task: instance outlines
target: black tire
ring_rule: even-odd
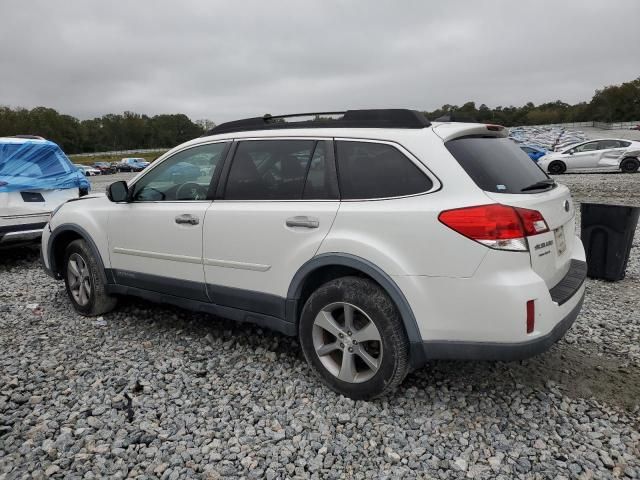
[[[625,173],[633,173],[637,172],[640,166],[640,163],[637,158],[631,157],[623,159],[620,165],[621,171]]]
[[[79,239],[70,243],[65,250],[63,270],[63,275],[67,294],[75,310],[79,313],[86,316],[94,316],[106,313],[114,309],[117,303],[116,297],[107,294],[100,267],[92,251],[84,240]],[[79,256],[85,263],[88,271],[86,277],[90,286],[90,290],[87,303],[83,304],[76,300],[72,291],[69,272],[71,257],[76,258],[75,255]]]
[[[398,387],[407,375],[409,366],[409,342],[399,314],[393,302],[379,285],[368,279],[356,277],[344,277],[330,281],[323,285],[310,295],[303,308],[299,328],[299,337],[301,346],[306,359],[327,386],[336,392],[356,400],[369,400],[389,393]],[[324,366],[314,344],[313,334],[315,317],[327,307],[342,302],[349,304],[364,312],[368,317],[366,321],[374,324],[378,331],[381,340],[378,360],[379,366],[371,378],[357,383],[343,381]],[[341,350],[337,350],[337,355],[345,355]],[[359,331],[354,331],[354,338]],[[362,358],[354,363],[362,362]],[[341,341],[335,336],[336,342]]]
[[[561,174],[565,173],[566,169],[566,165],[564,162],[557,160],[553,160],[548,166],[548,172],[551,174]]]

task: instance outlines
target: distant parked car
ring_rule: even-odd
[[[637,124],[637,125],[630,127],[630,130],[640,130],[640,124]]]
[[[82,172],[86,176],[93,176],[100,175],[101,171],[98,169],[90,166],[78,164],[74,164],[75,167]]]
[[[640,165],[640,142],[621,139],[598,139],[584,142],[568,147],[559,152],[552,152],[539,159],[538,164],[542,169],[552,174],[559,174],[569,171],[588,169],[594,169],[621,170],[626,173],[633,173],[637,171]]]
[[[142,158],[123,158],[117,165],[118,171],[133,172],[137,172],[141,171],[149,165],[149,162],[147,162]]]
[[[113,174],[117,173],[117,169],[114,165],[109,162],[97,162],[93,164],[93,168],[100,170],[101,174]]]
[[[0,246],[36,240],[40,238],[42,231],[52,212],[68,200],[88,195],[90,184],[83,174],[77,170],[57,144],[38,138],[8,138],[0,138]]]
[[[542,157],[548,153],[545,149],[536,146],[530,145],[519,145],[520,147],[532,160],[536,162]]]

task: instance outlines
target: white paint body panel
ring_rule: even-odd
[[[204,282],[202,262],[202,238],[205,213],[212,203],[207,201],[197,202],[147,202],[114,204],[109,215],[109,251],[111,268],[198,282]],[[200,220],[197,225],[176,224],[175,217],[189,213]]]
[[[72,188],[68,189],[42,190],[34,190],[33,193],[40,193],[45,201],[43,202],[25,202],[19,192],[0,192],[0,226],[10,226],[46,222],[52,210],[68,200],[79,196],[79,192],[77,188]]]
[[[261,292],[286,297],[291,280],[299,268],[315,255],[322,241],[329,231],[334,220],[340,201],[215,201],[207,211],[204,232],[205,243],[204,250],[205,263],[204,268],[207,283],[217,285]],[[297,216],[304,216],[319,220],[319,228],[286,227],[286,219]]]

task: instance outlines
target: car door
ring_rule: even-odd
[[[285,316],[285,299],[290,282],[298,269],[315,254],[331,226],[339,206],[339,200],[332,141],[325,139],[296,138],[243,139],[234,144],[232,161],[225,167],[226,183],[220,186],[216,199],[207,210],[204,227],[204,266],[206,283],[211,300],[217,304],[281,318]]]
[[[606,169],[618,168],[621,157],[625,151],[628,143],[613,139],[599,140],[599,150],[602,154],[598,160],[598,167]]]
[[[566,157],[566,161],[568,169],[584,169],[595,168],[598,166],[598,162],[602,152],[598,151],[599,145],[599,141],[590,141],[577,146],[570,150],[571,154]]]
[[[230,144],[226,141],[195,146],[178,152],[151,168],[130,187],[130,202],[118,203],[109,216],[109,245],[111,268],[117,283],[171,295],[203,301],[207,301],[202,260],[202,236],[205,213],[212,202],[210,192],[212,183],[219,176],[225,153]]]

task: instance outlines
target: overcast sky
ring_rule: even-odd
[[[66,0],[2,1],[0,37],[0,105],[31,107],[44,105],[83,119],[128,110],[146,114],[185,113],[193,119],[208,118],[217,122],[254,115],[382,107],[407,107],[432,110],[446,103],[460,105],[470,99],[490,106],[545,102],[560,99],[570,103],[590,100],[596,88],[640,77],[640,0],[524,1],[267,1]]]

